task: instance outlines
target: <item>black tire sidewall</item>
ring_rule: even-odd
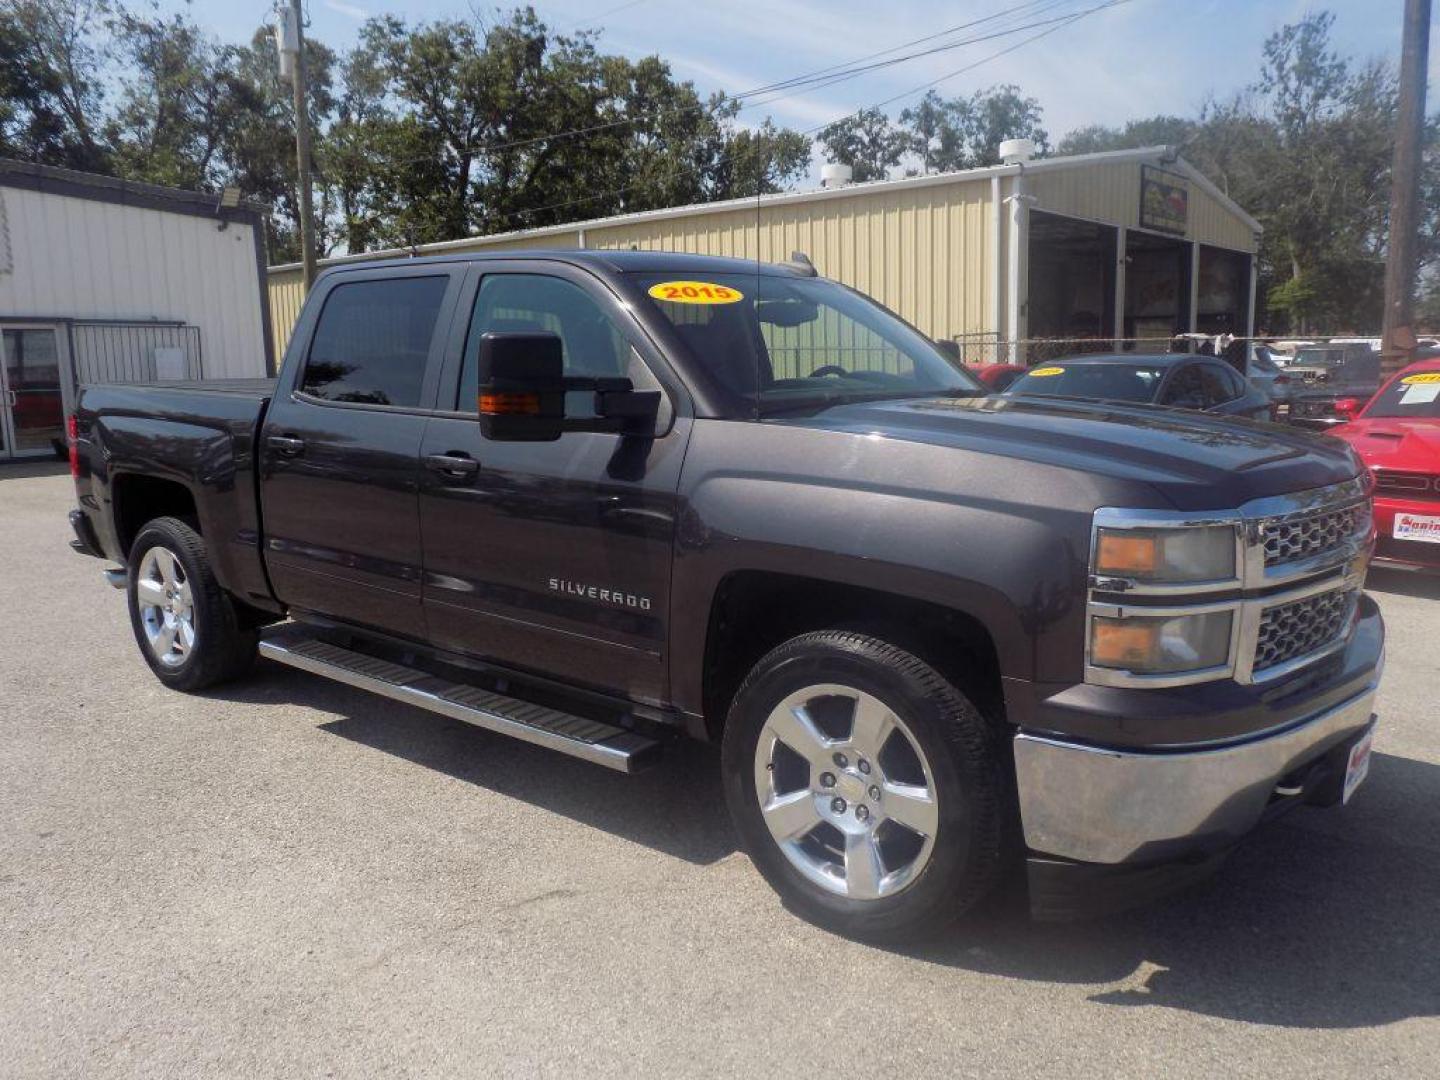
[[[134,636],[143,658],[158,679],[171,688],[182,690],[197,689],[217,680],[229,657],[223,654],[236,646],[233,613],[224,609],[226,602],[206,559],[203,539],[187,524],[177,519],[161,518],[147,524],[137,536],[131,549],[127,577],[127,602]],[[197,643],[182,663],[172,666],[163,665],[150,649],[140,614],[136,585],[140,568],[146,554],[156,548],[164,548],[180,562],[190,586]]]
[[[982,719],[963,695],[917,658],[879,640],[855,633],[805,634],[772,651],[754,669],[735,698],[726,725],[722,750],[724,785],[729,810],[746,849],[764,877],[790,907],[809,920],[853,936],[897,940],[938,930],[977,902],[997,877],[1000,860],[999,808],[1001,791],[1000,759]],[[755,786],[754,754],[769,711],[786,696],[807,686],[827,683],[844,685],[874,695],[900,716],[924,753],[936,786],[940,818],[930,859],[914,881],[896,895],[870,901],[854,901],[820,888],[795,869],[771,836],[761,814]]]

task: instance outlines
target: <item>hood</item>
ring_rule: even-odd
[[[1052,399],[999,396],[969,399],[929,399],[850,404],[827,408],[812,416],[778,422],[958,449],[981,455],[1024,460],[1153,486],[1178,510],[1230,509],[1252,499],[1325,486],[1355,477],[1362,469],[1354,452],[1342,442],[1292,428],[1164,408]],[[996,480],[1003,483],[1004,463],[996,461]]]
[[[1400,418],[1378,417],[1359,419],[1336,429],[1333,434],[1344,440],[1357,451],[1366,465],[1375,468],[1440,474],[1440,418]]]

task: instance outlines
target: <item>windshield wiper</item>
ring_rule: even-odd
[[[830,394],[810,396],[802,399],[760,402],[756,410],[760,417],[828,408],[838,405],[898,400],[936,398],[965,398],[985,396],[985,390],[957,387],[939,390],[931,389],[926,390],[918,389]]]

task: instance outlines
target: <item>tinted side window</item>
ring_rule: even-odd
[[[485,276],[477,294],[467,338],[456,407],[459,411],[475,411],[478,386],[477,363],[481,336],[486,332],[550,332],[560,336],[565,376],[607,377],[625,376],[629,370],[630,346],[625,337],[592,297],[579,287],[563,279],[537,274],[502,274]]]
[[[1206,408],[1234,399],[1238,394],[1232,391],[1232,386],[1227,378],[1228,372],[1215,365],[1204,364],[1198,365],[1201,391]]]
[[[362,281],[339,285],[327,296],[312,340],[301,384],[302,392],[328,400],[408,407],[419,406],[429,349],[448,282],[447,276]]]
[[[1206,404],[1198,364],[1188,364],[1173,373],[1164,394],[1161,404],[1189,408],[1204,408]]]

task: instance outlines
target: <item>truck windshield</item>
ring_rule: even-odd
[[[977,396],[986,393],[979,382],[952,364],[928,339],[874,302],[845,287],[824,279],[742,274],[701,275],[703,280],[677,280],[675,275],[637,275],[642,291],[665,317],[721,390],[732,396],[740,410],[762,416],[864,400],[926,396]]]
[[[1364,412],[1364,417],[1423,418],[1440,418],[1440,371],[1430,371],[1402,377],[1393,381],[1376,395]]]

